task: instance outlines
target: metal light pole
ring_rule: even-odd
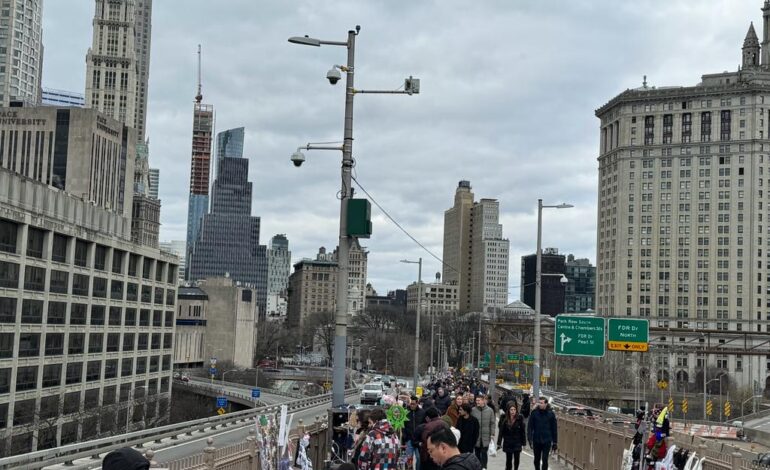
[[[542,199],[538,199],[537,232],[536,261],[536,278],[534,328],[534,352],[533,377],[533,395],[536,401],[540,396],[540,368],[541,320],[540,316],[541,308],[541,281],[542,275],[541,271],[542,253],[542,208],[550,208],[561,209],[575,207],[571,205],[563,203],[558,205],[543,205]]]
[[[421,257],[416,261],[408,260],[404,259],[400,261],[403,263],[414,264],[418,264],[418,292],[417,296],[418,298],[416,312],[415,348],[414,356],[413,377],[415,387],[419,382],[419,368],[420,334],[420,327],[421,305],[423,301],[421,276],[422,268],[422,259]],[[431,351],[431,358],[432,356],[432,349]]]
[[[354,165],[352,154],[353,136],[353,113],[354,95],[358,93],[419,94],[419,80],[410,78],[405,81],[405,89],[401,91],[378,91],[356,90],[354,84],[355,40],[360,28],[357,24],[355,30],[349,30],[347,41],[327,41],[306,36],[288,38],[290,43],[317,47],[323,45],[343,46],[347,48],[347,66],[334,66],[327,74],[327,78],[333,86],[341,78],[338,69],[346,73],[345,105],[343,142],[342,147],[306,145],[306,149],[342,150],[340,205],[338,267],[335,322],[335,335],[333,357],[333,373],[332,406],[339,407],[345,405],[345,368],[348,315],[349,267],[349,254],[350,244],[355,237],[349,236],[347,232],[347,204],[353,193],[351,172]],[[299,167],[305,159],[298,149],[291,160]]]
[[[239,370],[237,369],[232,369],[234,370],[229,370],[222,373],[222,380],[221,378],[222,385],[224,388],[225,378],[225,374],[231,372]]]
[[[394,351],[394,349],[392,348],[388,348],[386,351],[385,370],[385,375],[388,375],[388,354],[390,351]],[[416,387],[416,383],[415,381],[415,385]]]

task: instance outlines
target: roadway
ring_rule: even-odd
[[[218,390],[224,390],[227,394],[244,395],[242,394],[251,395],[250,387],[242,384],[238,384],[227,382],[223,384],[221,381],[215,381],[213,386]],[[282,403],[294,399],[283,395],[261,392],[259,400],[263,405],[272,405]],[[190,377],[190,383],[205,385],[211,385],[210,380],[195,378]]]

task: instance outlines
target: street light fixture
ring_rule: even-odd
[[[225,378],[226,373],[237,371],[240,369],[231,369],[233,370],[229,370],[222,373],[222,377],[221,380],[223,388],[224,388]]]
[[[542,255],[542,211],[544,208],[565,209],[574,207],[573,205],[564,203],[556,205],[544,205],[542,199],[538,199],[537,239],[536,256],[536,279],[534,329],[534,345],[533,384],[533,395],[536,401],[540,396],[540,369],[541,319],[541,279],[542,275],[541,271]],[[562,276],[561,284],[565,284],[566,277]]]
[[[420,338],[420,327],[421,305],[423,300],[422,291],[422,282],[421,278],[422,266],[422,259],[421,257],[416,261],[408,260],[404,259],[400,261],[401,263],[414,264],[418,264],[418,287],[416,315],[415,344],[414,362],[413,371],[413,379],[415,384],[418,384],[419,374],[419,356],[420,346],[419,342]],[[431,362],[430,367],[434,366]],[[431,360],[432,358],[432,350],[431,352]]]
[[[347,64],[335,67],[327,73],[327,78],[333,86],[342,77],[337,73],[337,69],[346,73],[344,125],[343,143],[341,147],[329,148],[342,151],[341,179],[340,206],[337,291],[335,321],[335,334],[333,358],[333,374],[332,407],[338,407],[345,404],[345,364],[348,316],[349,262],[349,254],[350,244],[355,237],[347,234],[347,205],[352,196],[352,170],[354,163],[352,155],[353,133],[353,111],[354,95],[358,93],[419,94],[419,80],[410,78],[406,80],[404,91],[367,91],[354,89],[355,41],[361,27],[357,25],[354,30],[349,30],[347,41],[330,41],[304,36],[296,36],[288,39],[289,43],[317,47],[323,45],[342,46],[347,48]],[[304,161],[304,156],[299,149],[290,157],[295,166],[301,166]],[[309,146],[305,148],[322,148]]]

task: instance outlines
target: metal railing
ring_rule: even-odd
[[[559,442],[557,454],[558,460],[577,470],[616,470],[622,468],[624,450],[629,450],[635,432],[627,427],[620,427],[607,423],[603,423],[559,413],[558,418],[558,428]],[[700,459],[704,457],[703,470],[753,470],[764,468],[755,462],[756,455],[733,445],[680,433],[672,432],[668,440],[668,447],[674,445],[678,448],[687,449]]]
[[[145,443],[153,441],[159,444],[162,439],[170,438],[176,440],[182,435],[192,436],[194,432],[203,433],[211,433],[233,424],[244,423],[253,419],[255,415],[279,411],[282,405],[287,405],[290,412],[294,412],[321,405],[331,400],[331,393],[295,400],[275,405],[264,406],[232,413],[132,432],[120,435],[115,435],[94,440],[62,446],[57,448],[32,452],[0,459],[0,468],[21,468],[33,470],[60,463],[66,463],[71,464],[74,460],[92,457],[124,447],[142,447]],[[358,393],[357,389],[347,389],[346,394]]]
[[[197,378],[193,378],[188,382],[175,382],[174,386],[179,386],[186,387],[192,384],[206,386],[217,390],[221,390],[223,386],[233,388],[248,390],[247,398],[251,401],[251,389],[255,387],[239,383],[217,381],[212,384],[206,380]],[[262,391],[260,392],[276,395],[298,399],[307,397],[302,394],[275,389],[262,387],[257,387]],[[225,390],[226,394],[232,394],[232,392]]]

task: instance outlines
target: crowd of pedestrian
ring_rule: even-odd
[[[548,470],[548,454],[557,448],[557,418],[544,397],[533,405],[528,395],[515,396],[509,392],[504,392],[497,402],[493,401],[485,384],[475,378],[449,375],[425,385],[423,395],[398,395],[384,398],[381,404],[384,408],[403,405],[407,419],[396,430],[382,409],[362,410],[358,413],[356,434],[348,453],[351,463],[362,470],[381,470],[403,468],[422,470],[454,469],[461,470],[487,470],[490,456],[495,457],[499,451],[505,453],[505,470],[518,470],[522,452],[528,445],[533,450],[535,470]]]

